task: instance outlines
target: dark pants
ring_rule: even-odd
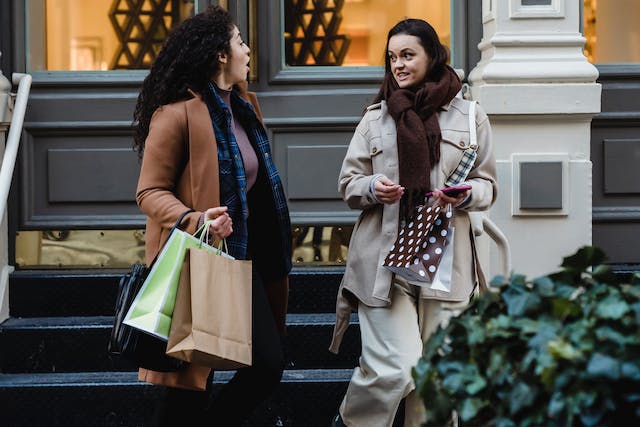
[[[173,388],[167,388],[156,409],[153,425],[174,427],[180,425],[239,426],[261,402],[267,399],[281,380],[284,363],[284,358],[280,338],[264,288],[263,282],[254,269],[252,291],[252,366],[238,370],[230,381],[224,385],[211,402],[211,376],[208,382],[208,390],[204,392],[192,391]]]

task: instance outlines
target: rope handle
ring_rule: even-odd
[[[219,253],[223,251],[223,245],[224,247],[224,252],[228,254],[228,250],[226,238],[220,240],[217,247],[214,247],[209,240],[209,235],[208,231],[209,227],[214,220],[208,219],[198,228],[194,234],[194,237],[199,239],[199,245],[201,248],[203,244],[216,248]]]

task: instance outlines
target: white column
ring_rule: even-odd
[[[584,39],[580,33],[581,0],[483,0],[483,38],[480,44],[481,61],[469,76],[473,96],[487,112],[492,124],[498,172],[499,198],[491,213],[491,218],[507,236],[511,245],[513,271],[533,277],[556,271],[563,257],[572,253],[581,246],[591,244],[592,237],[591,226],[592,213],[591,190],[590,127],[592,116],[600,111],[601,86],[595,82],[599,73],[583,54]],[[528,196],[520,192],[521,163],[551,162],[561,166],[561,177],[549,189],[549,193],[561,198],[561,205],[550,209],[523,209],[520,200]],[[498,272],[497,257],[492,253],[491,272]]]
[[[9,317],[9,300],[8,277],[12,267],[8,265],[8,239],[7,218],[6,211],[0,224],[0,322]],[[0,163],[4,155],[6,137],[6,133],[8,129],[11,115],[9,109],[9,96],[12,86],[8,79],[4,75],[0,69]]]

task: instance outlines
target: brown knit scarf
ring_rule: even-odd
[[[441,131],[436,113],[445,105],[449,103],[461,89],[462,85],[460,80],[454,70],[446,65],[438,81],[427,80],[422,87],[412,90],[398,88],[397,84],[391,73],[387,73],[383,85],[383,96],[387,103],[389,112],[396,124],[400,185],[404,187],[405,191],[401,205],[401,215],[407,219],[415,206],[423,203],[425,193],[431,190],[430,171],[439,162],[440,154]]]

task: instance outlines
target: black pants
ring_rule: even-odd
[[[238,370],[230,381],[222,387],[215,397],[211,401],[211,377],[209,378],[206,392],[192,391],[173,388],[167,388],[156,409],[153,425],[174,427],[180,425],[189,426],[193,425],[222,426],[239,426],[261,402],[267,399],[281,380],[284,364],[284,358],[280,338],[261,278],[254,268],[252,284],[252,366]]]

